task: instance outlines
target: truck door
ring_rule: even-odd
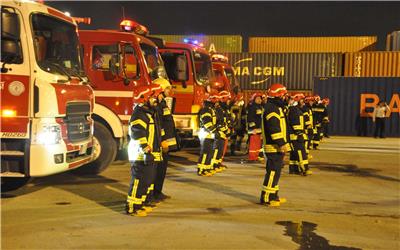
[[[16,8],[8,7],[6,4],[1,6],[1,23],[2,27],[1,32],[1,66],[2,64],[1,74],[1,138],[15,138],[20,139],[25,138],[29,138],[30,93],[32,92],[30,85],[30,64],[27,43],[26,31],[24,27],[21,13]]]

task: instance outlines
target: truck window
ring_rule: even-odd
[[[125,58],[124,57],[125,71],[126,77],[130,78],[128,79],[133,79],[139,76],[138,58],[137,58],[135,50],[131,44],[125,44],[123,48],[123,54]]]
[[[1,61],[16,64],[23,64],[22,48],[20,38],[20,25],[19,16],[13,8],[3,6],[1,9],[1,44],[2,42],[1,51]],[[16,17],[18,18],[12,18],[12,16]]]
[[[147,65],[147,69],[149,74],[150,75],[152,80],[154,80],[160,77],[167,79],[168,79],[168,77],[166,71],[164,67],[163,62],[156,47],[146,43],[140,43],[140,47],[145,60]]]
[[[212,68],[211,59],[209,55],[197,52],[193,52],[194,61],[195,69],[195,75],[198,82],[202,85],[207,85],[212,76]]]
[[[188,73],[189,72],[187,58],[185,54],[186,53],[184,53],[163,52],[161,55],[162,59],[163,59],[167,74],[168,74],[169,79],[171,79],[174,81],[179,81],[178,78],[179,80],[180,66],[177,64],[179,63],[183,64],[184,74],[186,74],[181,77],[187,80],[189,78]]]
[[[118,56],[118,44],[113,44],[109,45],[99,45],[93,46],[92,53],[92,68],[96,70],[102,70],[109,71],[109,66],[110,61],[113,56],[116,57]]]
[[[72,24],[53,17],[42,14],[31,14],[32,33],[34,44],[35,56],[38,66],[43,70],[52,73],[69,76],[73,75],[79,77],[83,71],[81,58],[80,55],[80,48],[76,31],[76,27]]]

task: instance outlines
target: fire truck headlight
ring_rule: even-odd
[[[40,127],[40,128],[37,132],[36,144],[48,145],[50,145],[59,144],[61,140],[61,130],[59,125],[44,125]]]

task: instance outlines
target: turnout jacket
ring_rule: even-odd
[[[254,132],[259,133],[261,133],[261,127],[263,111],[263,108],[261,104],[257,104],[253,102],[253,103],[248,106],[247,119],[248,129],[248,133],[251,134]]]
[[[275,153],[280,151],[280,147],[285,146],[289,149],[287,134],[286,120],[285,115],[283,109],[280,104],[279,101],[275,99],[269,99],[267,103],[265,104],[264,109],[262,120],[262,128],[263,142],[264,146],[263,148],[265,153]]]
[[[128,150],[129,160],[135,162],[143,162],[147,163],[155,161],[158,162],[162,160],[161,149],[161,127],[160,120],[156,111],[142,105],[136,105],[131,116],[129,126],[129,134],[131,139],[128,146]],[[144,150],[147,146],[151,146],[151,152],[146,154]]]
[[[288,128],[290,137],[290,141],[304,141],[306,138],[304,132],[305,131],[303,111],[297,106],[290,106],[288,112]]]
[[[317,104],[313,105],[312,110],[314,117],[313,116],[314,123],[314,127],[321,126],[322,123],[324,118],[327,113],[326,108],[322,103]]]
[[[176,138],[175,125],[171,110],[169,108],[164,98],[159,102],[159,103],[156,108],[158,115],[160,118],[160,120],[162,131],[161,130],[162,136],[162,141],[166,141],[168,145],[168,150],[171,151],[175,151],[178,149],[177,142]]]
[[[199,135],[200,139],[205,138],[214,138],[215,134],[215,133],[219,132],[217,130],[217,117],[216,112],[214,108],[214,104],[210,102],[206,101],[204,101],[204,105],[203,106],[198,113],[200,130]]]

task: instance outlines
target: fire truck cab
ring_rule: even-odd
[[[25,184],[29,177],[45,176],[77,168],[92,160],[92,148],[93,122],[91,118],[94,101],[93,92],[84,75],[76,26],[71,17],[65,15],[61,12],[42,4],[28,1],[6,1],[1,4],[1,116],[1,178],[2,192],[14,189]]]
[[[138,35],[146,33],[147,28],[130,20],[124,20],[121,24],[121,28],[126,31],[135,31],[129,32],[109,30],[79,30],[80,41],[84,51],[84,65],[96,98],[93,117],[94,121],[95,160],[89,164],[84,169],[92,173],[100,172],[107,167],[115,158],[118,150],[125,148],[129,139],[128,130],[128,125],[133,109],[133,90],[138,86],[147,85],[160,78],[168,79],[157,47],[153,42],[144,36]]]
[[[225,56],[221,54],[213,54],[212,57],[212,66],[215,78],[215,80],[211,88],[215,88],[219,91],[223,91],[224,90],[229,91],[232,97],[235,97],[240,91],[240,87],[238,82],[235,76],[234,71],[232,67],[228,62],[228,58]]]
[[[195,139],[198,132],[199,125],[197,116],[204,100],[207,87],[213,80],[213,74],[210,54],[202,47],[198,45],[190,43],[170,43],[166,42],[160,49],[160,53],[164,62],[167,73],[174,90],[175,103],[173,113],[176,127],[180,140],[191,140]]]

